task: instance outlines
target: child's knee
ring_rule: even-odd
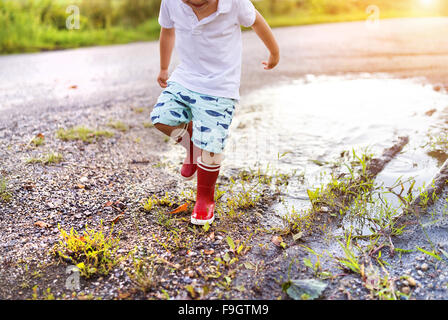
[[[221,153],[215,153],[202,150],[201,156],[201,160],[206,164],[211,165],[220,165],[224,158],[224,155]]]
[[[157,123],[153,125],[156,129],[160,131],[166,135],[171,137],[173,140],[177,140],[181,137],[188,133],[187,126],[188,128],[188,124],[182,124],[178,126],[170,126],[165,124],[159,123]]]
[[[165,125],[164,125],[160,123],[156,123],[155,125],[154,123],[154,127],[158,130],[163,132],[164,128]]]

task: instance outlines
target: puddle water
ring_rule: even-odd
[[[294,209],[298,211],[310,206],[306,190],[322,184],[322,176],[330,172],[330,163],[340,157],[341,152],[354,150],[361,151],[368,147],[368,151],[377,156],[381,155],[383,150],[392,146],[399,136],[409,136],[409,143],[398,156],[387,165],[377,178],[377,182],[390,187],[399,177],[403,180],[412,177],[416,180],[414,190],[430,181],[444,159],[444,155],[428,155],[428,149],[421,147],[428,143],[428,134],[433,127],[439,126],[438,116],[448,105],[448,96],[445,92],[437,91],[420,79],[394,79],[386,75],[367,75],[358,76],[308,76],[283,85],[264,88],[243,97],[232,124],[230,137],[226,149],[223,171],[234,175],[238,170],[269,166],[287,174],[294,170],[305,174],[305,182],[293,178],[285,191],[285,201],[274,206],[273,210],[280,216]],[[182,161],[183,152],[171,152],[169,158],[178,163]]]

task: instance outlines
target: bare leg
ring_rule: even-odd
[[[155,124],[155,127],[160,131],[169,136],[178,144],[182,145],[186,150],[186,157],[184,160],[181,170],[181,175],[184,179],[189,180],[193,179],[197,170],[197,159],[200,155],[201,150],[194,145],[191,141],[193,130],[193,125],[191,120],[189,124],[185,123],[175,127],[159,123]]]
[[[220,165],[224,158],[224,156],[222,153],[218,154],[210,152],[204,150],[200,150],[202,151],[201,156],[202,161],[206,164],[211,165]]]
[[[166,135],[169,136],[178,143],[184,147],[188,150],[189,150],[189,139],[187,136],[185,140],[185,138],[181,138],[187,133],[186,130],[186,125],[188,124],[182,124],[178,126],[169,126],[161,123],[157,123],[156,125],[155,123],[156,130],[157,129]]]

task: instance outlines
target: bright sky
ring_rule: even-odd
[[[420,0],[420,3],[424,5],[425,6],[430,6],[432,5],[437,1],[433,0]]]

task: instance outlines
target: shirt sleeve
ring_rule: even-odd
[[[237,5],[238,9],[238,20],[239,24],[245,27],[249,27],[253,25],[255,21],[256,17],[256,10],[254,6],[250,0],[236,0]]]
[[[170,16],[168,1],[166,0],[162,0],[160,9],[158,21],[161,27],[165,28],[170,29],[174,27],[174,23]]]

